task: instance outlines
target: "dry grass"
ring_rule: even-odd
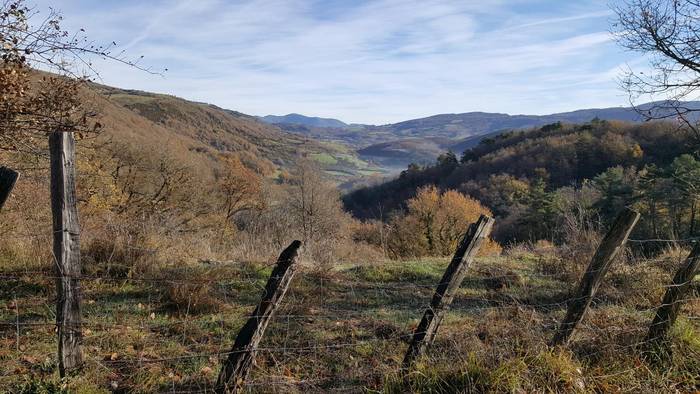
[[[540,272],[537,255],[482,258],[474,264],[441,327],[435,344],[404,380],[397,374],[410,334],[425,309],[448,261],[442,259],[339,266],[326,272],[304,269],[295,279],[281,309],[268,328],[247,392],[330,392],[616,392],[632,389],[636,392],[689,392],[698,389],[700,372],[700,301],[687,303],[673,334],[674,358],[662,366],[645,361],[638,342],[642,341],[655,304],[659,303],[658,293],[641,291],[643,287],[665,285],[662,275],[650,269],[655,263],[619,270],[612,274],[568,350],[549,348],[548,343],[564,312],[566,295],[574,284]],[[271,269],[270,264],[223,262],[203,262],[157,267],[141,275],[148,280],[166,277],[171,281],[100,280],[84,281],[85,353],[88,362],[80,375],[61,382],[57,378],[52,320],[52,281],[28,275],[2,284],[0,321],[10,323],[2,329],[1,373],[0,384],[14,392],[57,392],[63,384],[70,392],[133,392],[210,391],[221,363],[217,352],[226,351],[258,299]],[[21,327],[18,347],[14,323],[18,316],[21,323],[47,323],[47,325]],[[638,278],[640,284],[618,283],[617,278]],[[275,254],[265,260],[274,262]]]

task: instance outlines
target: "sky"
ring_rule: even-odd
[[[305,115],[336,118],[349,123],[385,124],[437,114],[479,111],[518,114],[547,114],[578,109],[628,105],[627,95],[620,89],[618,79],[624,70],[646,67],[639,55],[622,50],[608,33],[614,17],[608,0],[559,1],[555,0],[110,0],[30,0],[42,14],[51,6],[65,14],[64,27],[74,31],[83,27],[90,38],[100,42],[117,42],[117,50],[123,50],[134,60],[143,55],[142,65],[157,70],[169,69],[162,75],[154,75],[111,62],[96,61],[103,83],[113,86],[170,94],[254,115],[300,113]]]

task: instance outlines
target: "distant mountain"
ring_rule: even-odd
[[[537,127],[556,122],[575,123],[581,123],[589,121],[596,117],[602,120],[639,121],[645,120],[637,110],[646,111],[651,111],[658,116],[674,116],[673,110],[658,103],[649,103],[640,106],[636,109],[628,107],[619,107],[592,109],[585,109],[568,112],[545,115],[512,115],[501,113],[471,112],[458,114],[442,114],[378,127],[386,130],[398,137],[440,137],[458,139],[489,133],[500,130],[519,129]],[[700,102],[688,102],[683,105],[691,109],[700,109]]]
[[[404,167],[411,162],[420,163],[433,162],[440,152],[451,150],[458,154],[478,144],[483,138],[495,136],[508,130],[538,127],[558,122],[577,124],[588,122],[595,118],[603,120],[614,120],[636,122],[643,121],[644,117],[638,111],[652,111],[654,116],[672,118],[676,115],[674,110],[659,103],[649,103],[640,106],[636,109],[628,107],[620,107],[593,109],[585,109],[569,112],[546,115],[511,115],[500,113],[472,112],[459,114],[443,114],[381,126],[366,126],[361,133],[357,132],[352,135],[354,144],[358,144],[357,140],[363,136],[371,145],[365,146],[357,151],[363,159],[375,162],[384,167],[393,170]],[[682,104],[687,109],[700,110],[700,102],[688,102]],[[692,114],[694,122],[698,120],[698,114]],[[377,142],[377,137],[390,139]],[[315,137],[323,137],[317,133]]]
[[[259,118],[263,121],[270,124],[276,124],[299,125],[311,127],[332,128],[347,128],[349,125],[337,119],[313,117],[309,117],[294,113],[289,115],[279,116],[269,115]]]
[[[441,114],[428,117],[379,126],[356,124],[349,125],[338,120],[308,117],[296,114],[281,116],[267,116],[260,119],[268,123],[273,123],[286,132],[324,141],[347,145],[356,150],[362,159],[376,164],[387,170],[394,172],[404,168],[410,163],[428,164],[434,161],[440,153],[451,150],[459,155],[463,151],[479,144],[482,139],[495,136],[505,131],[538,127],[558,122],[577,124],[588,122],[595,118],[602,120],[615,120],[633,122],[643,121],[644,117],[637,111],[652,111],[655,116],[673,118],[676,112],[662,103],[649,103],[640,106],[636,109],[629,107],[620,107],[585,109],[547,115],[511,115],[503,113],[473,112],[454,114]],[[682,105],[689,109],[700,110],[700,102],[687,102]],[[694,112],[692,120],[697,121],[699,117]]]

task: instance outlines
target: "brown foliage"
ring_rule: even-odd
[[[491,216],[491,212],[477,201],[454,190],[450,190],[443,193],[433,186],[421,188],[415,197],[407,202],[408,210],[404,215],[396,216],[391,222],[391,231],[388,237],[388,248],[392,256],[397,257],[448,256],[452,254],[469,226],[478,220],[479,216],[483,214]],[[482,246],[482,254],[500,253],[500,246],[492,240]]]
[[[262,179],[260,175],[245,166],[238,157],[228,155],[224,155],[221,160],[222,164],[221,175],[217,183],[217,190],[221,196],[221,211],[226,221],[231,221],[235,215],[245,210],[258,209],[264,209],[264,202],[262,196]]]

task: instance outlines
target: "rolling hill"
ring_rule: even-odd
[[[440,153],[450,150],[459,153],[478,144],[484,137],[492,137],[508,130],[538,127],[558,122],[574,124],[584,123],[596,118],[603,120],[614,120],[636,122],[643,121],[644,117],[637,111],[652,111],[655,116],[674,117],[673,110],[666,108],[657,108],[661,103],[649,103],[640,106],[636,109],[629,107],[620,107],[589,109],[546,115],[512,115],[501,113],[473,112],[457,114],[443,114],[391,124],[379,126],[365,125],[356,125],[340,128],[322,128],[299,124],[284,124],[279,127],[291,133],[306,135],[318,139],[344,143],[355,147],[363,160],[373,162],[392,172],[404,168],[412,162],[422,164],[433,162]],[[683,105],[691,109],[700,109],[700,102],[688,102]]]
[[[353,151],[341,145],[316,140],[303,136],[285,132],[273,125],[262,122],[256,117],[204,103],[193,102],[171,96],[104,86],[96,86],[94,100],[101,110],[107,138],[126,141],[143,149],[154,149],[158,151],[168,151],[181,160],[205,168],[215,167],[216,158],[218,153],[231,153],[239,156],[245,165],[272,176],[290,168],[302,157],[313,159],[330,175],[340,183],[353,178],[378,172],[377,168],[359,159]]]
[[[313,117],[309,117],[298,114],[290,114],[282,116],[269,115],[258,118],[266,123],[273,124],[281,124],[300,125],[312,127],[339,128],[344,128],[349,126],[345,123],[336,119]]]
[[[557,127],[541,127],[502,133],[470,148],[461,163],[443,164],[434,163],[430,166],[405,170],[397,177],[384,183],[359,189],[345,196],[346,208],[360,218],[377,217],[379,206],[386,212],[405,207],[405,202],[416,194],[417,189],[426,185],[435,185],[444,190],[451,189],[462,191],[467,194],[483,197],[483,203],[493,209],[498,207],[494,205],[494,195],[482,192],[492,186],[493,176],[509,176],[517,180],[531,182],[542,178],[550,189],[580,184],[584,179],[591,179],[610,168],[617,166],[642,168],[648,164],[662,167],[667,165],[678,156],[692,151],[691,139],[688,133],[679,131],[676,125],[670,122],[657,122],[639,123],[615,121],[595,121],[578,124],[563,124]]]
[[[574,124],[584,123],[596,118],[603,120],[614,120],[636,122],[643,121],[644,117],[638,111],[652,111],[655,116],[673,117],[673,112],[669,109],[658,109],[653,102],[639,106],[636,110],[630,107],[587,109],[548,115],[512,115],[497,113],[474,112],[459,114],[444,114],[377,127],[368,127],[366,132],[378,135],[394,135],[396,139],[370,145],[358,151],[362,159],[377,163],[394,171],[398,168],[404,168],[412,162],[423,164],[433,162],[440,153],[451,150],[458,154],[478,144],[483,138],[492,137],[508,130],[538,127],[559,122]],[[692,109],[700,109],[700,102],[689,102],[684,105]],[[412,139],[408,143],[407,138]],[[402,155],[396,154],[402,151]]]

